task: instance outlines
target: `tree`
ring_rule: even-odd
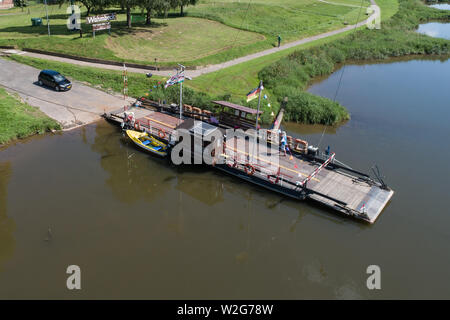
[[[158,2],[161,0],[141,0],[139,5],[142,9],[146,10],[146,20],[145,24],[148,25],[152,24],[151,23],[151,16],[152,10],[157,8]]]
[[[134,7],[142,4],[143,0],[119,0],[119,4],[122,5],[120,6],[126,9],[127,25],[128,28],[131,28],[131,9]]]
[[[87,11],[86,15],[89,16],[92,8],[94,8],[96,6],[97,2],[101,2],[100,1],[92,0],[80,0],[81,3],[86,7]]]
[[[196,0],[178,0],[180,8],[180,16],[184,16],[184,6],[192,5],[196,5],[198,1]]]
[[[21,8],[23,12],[25,6],[28,6],[28,4],[26,0],[14,0],[14,6],[18,7],[22,7]]]

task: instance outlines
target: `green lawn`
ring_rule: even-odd
[[[131,30],[125,27],[125,14],[120,12],[120,8],[111,8],[105,11],[118,13],[118,20],[112,22],[111,37],[106,31],[98,32],[95,38],[92,37],[91,27],[85,23],[84,8],[82,8],[84,37],[80,39],[79,34],[68,31],[66,25],[66,6],[49,5],[51,36],[47,36],[45,9],[42,4],[31,5],[22,12],[19,7],[4,12],[18,14],[0,16],[0,45],[15,45],[21,48],[33,48],[88,57],[94,57],[103,59],[151,64],[157,59],[159,65],[172,65],[179,63],[192,66],[219,63],[238,57],[273,47],[276,43],[276,38],[280,33],[283,43],[342,27],[347,23],[354,23],[359,16],[360,20],[366,18],[364,14],[359,15],[359,8],[323,3],[317,0],[225,0],[218,2],[211,0],[203,0],[196,6],[190,6],[186,8],[187,17],[179,17],[172,11],[168,19],[154,18],[152,26],[147,26],[140,22],[134,24]],[[31,17],[43,17],[43,25],[36,27],[31,26]],[[358,0],[337,0],[339,2],[353,4]],[[135,9],[133,15],[140,15],[140,9]],[[369,1],[363,0],[366,7]]]
[[[259,0],[249,1],[223,0],[218,2],[214,0],[203,0],[200,4],[194,7],[188,7],[187,12],[188,15],[220,21],[227,25],[244,30],[256,32],[272,37],[271,41],[275,44],[277,35],[281,35],[284,41],[288,41],[308,36],[344,26],[345,23],[353,24],[358,18],[359,12],[359,8],[325,3],[315,0]],[[353,4],[355,0],[339,0],[343,3]],[[363,6],[367,7],[370,1],[362,0]],[[363,13],[359,18],[362,20],[365,18]]]
[[[60,125],[54,120],[48,117],[37,108],[28,105],[20,101],[19,97],[11,95],[4,89],[0,87],[0,144],[3,144],[17,138],[23,138],[30,135],[38,133],[42,133],[51,129],[61,129]]]
[[[146,61],[152,61],[156,58],[160,62],[189,61],[207,57],[215,54],[229,50],[230,44],[239,47],[265,40],[263,35],[251,32],[240,31],[215,21],[188,17],[178,19],[167,19],[164,25],[153,29],[141,27],[134,28],[132,33],[125,36],[116,34],[111,37],[107,37],[105,41],[105,47],[114,52],[117,57],[126,59],[131,55],[135,60]]]
[[[295,51],[330,42],[343,37],[355,31],[353,30],[337,35],[298,46],[240,64],[198,77],[188,83],[188,85],[197,90],[214,94],[220,94],[229,93],[233,97],[239,98],[243,96],[259,83],[258,72],[265,67],[290,54]],[[380,6],[382,14],[382,22],[392,17],[398,10],[398,0],[378,0],[375,2]],[[353,4],[362,2],[357,0],[331,0],[329,1]]]

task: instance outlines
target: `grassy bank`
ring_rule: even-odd
[[[133,62],[154,65],[156,59],[159,66],[173,65],[179,63],[189,66],[219,63],[276,46],[276,37],[280,34],[284,42],[298,39],[342,27],[347,23],[355,23],[359,8],[340,5],[327,4],[314,0],[295,0],[221,1],[203,0],[196,6],[190,6],[186,8],[187,17],[178,17],[178,11],[170,13],[168,18],[154,17],[152,25],[148,26],[141,22],[134,23],[131,29],[126,28],[125,15],[119,8],[108,8],[105,12],[117,12],[118,21],[112,21],[111,37],[106,31],[98,32],[95,38],[92,37],[92,27],[85,23],[85,8],[82,7],[82,28],[85,34],[81,39],[78,33],[67,30],[66,24],[68,16],[66,12],[67,6],[49,5],[48,9],[50,21],[51,37],[47,36],[47,22],[45,18],[45,7],[41,4],[35,4],[25,8],[23,12],[18,7],[7,11],[16,14],[2,16],[0,20],[0,45],[14,45],[20,48],[32,48],[67,54],[110,60]],[[30,18],[39,17],[43,19],[43,26],[31,26]],[[361,4],[360,0],[337,0],[345,4]],[[132,13],[135,17],[141,15],[140,9],[136,8]],[[363,0],[363,5],[367,5],[369,1]],[[362,15],[361,20],[366,16]]]
[[[230,93],[232,97],[240,97],[244,95],[254,86],[259,82],[258,74],[263,68],[296,51],[301,50],[340,39],[354,32],[354,29],[346,32],[304,44],[265,56],[224,69],[198,77],[189,83],[190,86],[201,91],[207,91],[216,94],[220,94],[224,92]],[[394,0],[378,0],[377,3],[380,7],[382,12],[382,22],[389,19],[398,11],[398,1]],[[367,28],[364,26],[359,29]]]
[[[57,130],[61,129],[60,125],[54,120],[48,117],[38,109],[20,101],[20,99],[10,94],[4,89],[0,87],[0,144],[3,144],[17,138],[23,138],[37,133],[41,133],[53,129]]]
[[[308,123],[334,124],[347,118],[348,114],[343,107],[328,99],[315,96],[304,91],[313,77],[326,75],[330,74],[338,63],[343,63],[350,60],[357,61],[388,58],[409,55],[443,55],[450,54],[450,41],[442,39],[432,38],[415,32],[417,25],[422,22],[432,20],[449,20],[449,14],[443,11],[426,7],[418,0],[399,0],[399,11],[389,20],[383,23],[381,30],[360,30],[342,39],[316,47],[301,51],[297,51],[260,71],[259,77],[271,91],[279,103],[286,95],[289,99],[286,115],[286,120]]]
[[[298,50],[303,50],[323,44],[329,43],[345,37],[354,32],[354,29],[343,33],[301,45],[265,56],[246,62],[198,77],[193,80],[188,82],[188,85],[198,91],[219,95],[226,93],[231,95],[232,100],[238,100],[245,96],[245,94],[258,84],[259,80],[258,73],[264,68],[289,55]],[[398,2],[390,0],[378,0],[377,3],[380,7],[382,11],[382,22],[389,19],[398,11]],[[279,105],[275,99],[272,99],[272,94],[270,89],[265,91],[271,102],[271,107],[263,106],[264,113],[265,117],[278,111]],[[364,26],[358,29],[367,28]]]

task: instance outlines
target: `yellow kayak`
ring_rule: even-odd
[[[137,145],[147,151],[151,152],[160,156],[167,156],[167,144],[164,143],[149,135],[145,132],[141,132],[132,130],[125,130],[130,139]]]

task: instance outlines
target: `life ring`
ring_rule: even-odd
[[[245,173],[248,175],[252,175],[255,173],[255,169],[254,166],[250,165],[251,164],[246,164],[244,168],[245,169]]]
[[[267,175],[267,178],[269,182],[273,184],[277,184],[279,181],[279,177],[277,176],[273,182],[272,179],[272,175]]]
[[[305,152],[308,148],[308,142],[300,139],[295,139],[295,148],[296,150]],[[301,147],[302,146],[304,147]]]
[[[166,134],[164,130],[160,128],[159,130],[158,128],[158,136],[162,139],[166,138]]]

